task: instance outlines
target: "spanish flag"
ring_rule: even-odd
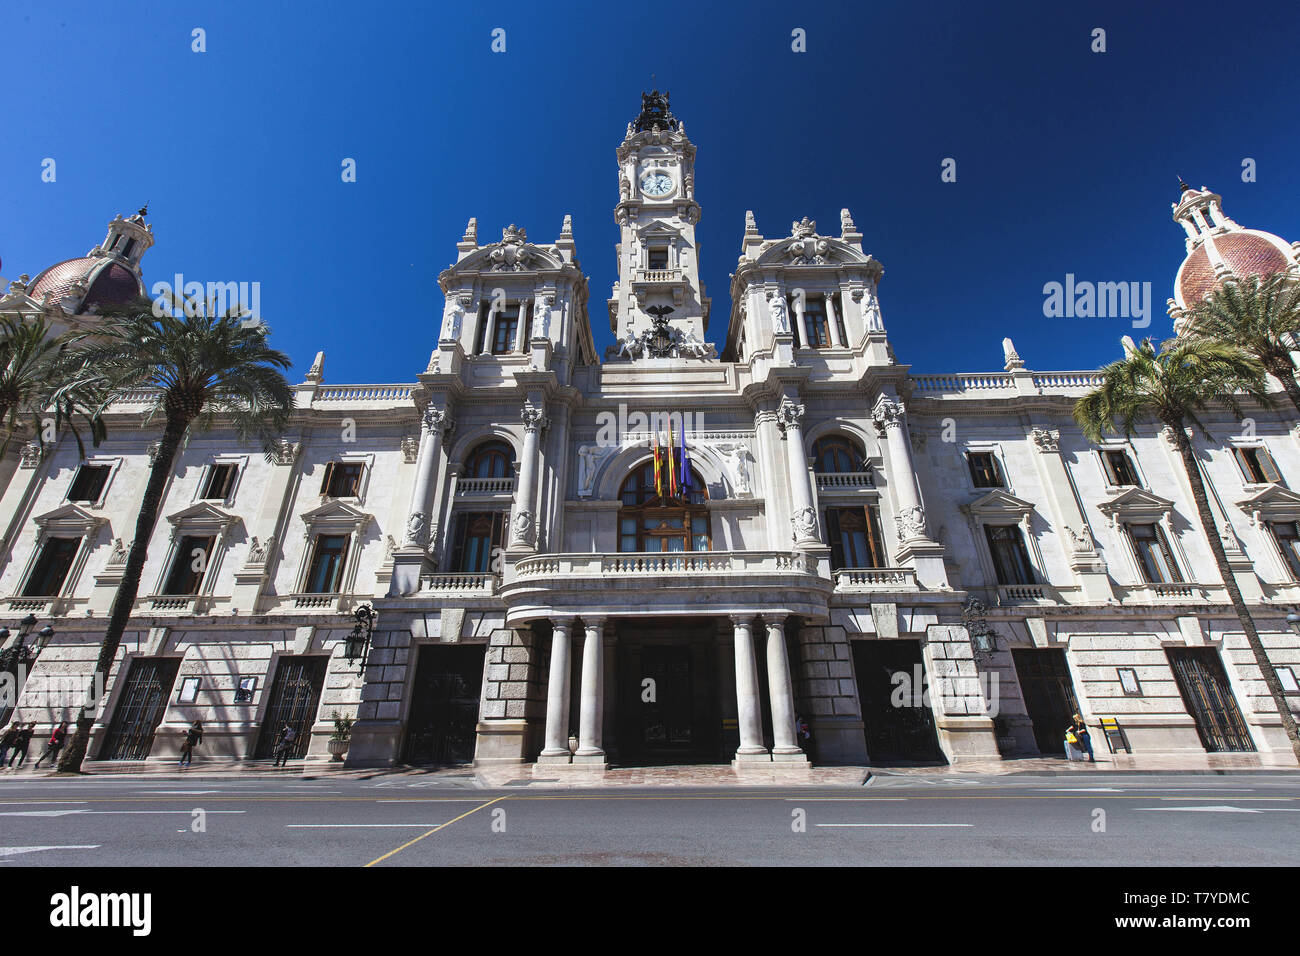
[[[655,494],[660,497],[663,497],[662,465],[662,454],[658,439],[659,437],[657,431],[654,436],[653,454],[654,472],[654,484]]]

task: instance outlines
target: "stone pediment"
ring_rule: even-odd
[[[1141,488],[1132,488],[1098,505],[1099,510],[1114,520],[1121,518],[1146,518],[1158,520],[1172,511],[1173,502]]]
[[[994,489],[974,501],[964,506],[964,510],[979,518],[1013,518],[1019,521],[1034,511],[1034,504],[1017,497],[1004,489]]]
[[[241,520],[238,516],[227,512],[207,502],[199,502],[179,512],[169,515],[167,519],[174,527],[199,528],[208,528],[226,530],[233,524]]]
[[[107,519],[102,516],[94,514],[76,504],[68,503],[58,508],[32,519],[37,526],[43,529],[58,530],[56,529],[74,530],[85,533],[104,523]]]
[[[371,519],[372,515],[345,501],[332,499],[319,507],[305,513],[301,516],[308,529],[350,531],[363,529]]]
[[[1300,494],[1277,484],[1270,484],[1261,491],[1237,502],[1238,507],[1251,516],[1256,525],[1262,520],[1281,521],[1300,520]]]
[[[554,249],[535,245],[519,239],[517,234],[500,242],[483,246],[470,253],[449,268],[446,272],[453,275],[462,273],[491,272],[513,273],[524,272],[553,271],[563,268],[565,263],[562,255]]]

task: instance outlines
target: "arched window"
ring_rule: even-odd
[[[691,486],[673,497],[667,491],[661,496],[656,488],[653,462],[647,462],[629,474],[620,489],[619,552],[652,552],[656,553],[711,550],[712,546],[709,515],[706,506],[708,498],[707,488],[697,472],[690,468]]]
[[[846,436],[837,434],[822,437],[815,442],[813,447],[814,471],[819,474],[852,473],[863,472],[867,470],[864,453],[856,442]]]
[[[514,458],[513,448],[505,441],[493,440],[480,445],[475,449],[468,459],[465,478],[500,478],[510,476],[513,470]]]

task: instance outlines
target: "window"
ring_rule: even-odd
[[[848,473],[859,473],[867,470],[864,456],[857,444],[847,437],[839,435],[833,435],[818,439],[813,446],[813,461],[814,471],[819,474]]]
[[[1270,522],[1269,527],[1280,550],[1294,580],[1300,581],[1300,524],[1293,522]]]
[[[87,465],[83,464],[79,468],[74,478],[68,494],[68,500],[94,503],[100,501],[112,467],[108,465]]]
[[[1134,467],[1127,451],[1120,449],[1104,450],[1101,454],[1107,477],[1112,486],[1136,486],[1140,484]]]
[[[346,535],[322,535],[316,537],[308,573],[304,588],[304,593],[322,593],[326,594],[339,593],[343,568],[347,555],[350,538]]]
[[[1297,677],[1292,666],[1284,665],[1274,667],[1284,692],[1289,693],[1300,693],[1300,682],[1297,681]]]
[[[477,447],[471,455],[467,463],[466,478],[500,478],[509,476],[513,473],[514,455],[512,447],[504,441],[491,441]]]
[[[999,585],[1026,585],[1035,583],[1033,572],[1020,527],[1016,525],[999,526],[985,525],[985,532]]]
[[[831,541],[833,570],[852,568],[879,568],[889,566],[877,507],[873,505],[863,507],[826,509],[826,522]]]
[[[47,539],[23,589],[23,596],[34,597],[56,596],[60,593],[77,552],[81,541],[81,537],[73,538],[52,537]]]
[[[459,514],[457,520],[453,542],[452,567],[458,571],[466,573],[485,573],[492,570],[492,555],[494,548],[505,548],[506,513],[501,511]]]
[[[514,351],[519,319],[520,304],[505,306],[502,310],[497,312],[493,325],[492,354],[508,354]]]
[[[1269,452],[1263,446],[1235,447],[1234,452],[1247,483],[1261,484],[1266,483],[1284,484],[1280,474]]]
[[[621,509],[619,513],[619,552],[652,552],[656,553],[712,550],[710,516],[704,506],[707,501],[707,488],[695,469],[690,469],[691,488],[681,490],[676,498],[666,493],[661,497],[655,488],[654,462],[647,462],[629,474],[620,491]]]
[[[364,464],[359,462],[330,462],[326,468],[321,488],[321,494],[330,497],[359,497],[361,479],[364,471]]]
[[[228,498],[233,490],[236,477],[238,473],[238,465],[234,463],[217,463],[210,466],[200,498],[206,500],[224,500]]]
[[[1162,527],[1157,524],[1131,524],[1126,525],[1136,553],[1140,568],[1147,583],[1174,583],[1182,581],[1170,547]]]
[[[668,249],[665,247],[652,247],[647,250],[647,266],[649,270],[664,270],[668,269]]]
[[[1000,470],[995,455],[991,452],[969,452],[968,457],[968,464],[975,488],[1000,488],[1004,486]]]
[[[215,545],[215,537],[186,535],[181,537],[173,557],[171,569],[169,573],[162,593],[166,595],[191,595],[198,594]]]
[[[828,348],[831,344],[826,310],[824,300],[820,297],[810,297],[805,299],[805,325],[809,339],[808,346],[814,348]]]

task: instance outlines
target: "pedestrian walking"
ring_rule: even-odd
[[[14,745],[18,735],[21,731],[22,725],[18,722],[12,722],[0,737],[0,768],[5,765],[7,755],[9,751]]]
[[[36,722],[32,721],[18,732],[13,747],[13,752],[10,758],[9,766],[21,766],[25,761],[30,743],[35,732]]]
[[[811,756],[811,743],[812,737],[809,725],[802,717],[796,717],[797,740],[799,745],[806,755]]]
[[[1073,714],[1072,718],[1073,722],[1071,729],[1076,740],[1076,745],[1081,753],[1080,760],[1085,753],[1090,763],[1095,761],[1095,756],[1091,744],[1089,731],[1085,722],[1079,714]]]
[[[297,734],[290,725],[286,722],[282,727],[275,750],[274,766],[286,766]]]
[[[38,769],[47,757],[51,758],[51,765],[57,768],[58,756],[66,738],[68,727],[68,722],[64,721],[56,726],[47,742],[45,750],[37,760],[34,769]]]
[[[187,766],[191,764],[193,748],[202,742],[202,728],[200,720],[195,720],[185,733],[181,751],[180,766]]]

